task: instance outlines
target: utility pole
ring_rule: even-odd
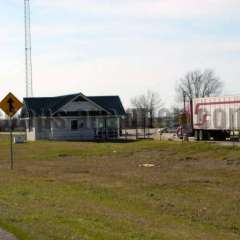
[[[31,38],[31,17],[30,4],[29,0],[24,0],[24,9],[25,27],[25,61],[26,87],[26,97],[31,97],[33,96],[33,92],[32,73],[32,57]]]
[[[183,96],[184,110],[184,115],[186,112],[186,93],[187,92],[183,91]]]

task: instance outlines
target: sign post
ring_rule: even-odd
[[[14,167],[13,162],[13,122],[12,117],[22,108],[23,104],[11,93],[9,93],[0,103],[0,107],[10,118],[10,155],[11,165],[11,169],[12,171]]]
[[[11,165],[11,169],[12,171],[14,167],[13,164],[13,122],[11,116],[10,119],[10,155]]]

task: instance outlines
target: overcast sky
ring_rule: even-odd
[[[225,84],[224,94],[240,94],[240,86],[239,82],[240,70],[240,0],[234,0],[102,0],[31,0],[32,12],[33,78],[35,96],[51,96],[81,92],[86,95],[120,95],[126,107],[129,106],[131,97],[144,93],[149,89],[159,92],[167,107],[174,103],[176,81],[188,71],[196,69],[213,68]],[[0,80],[1,84],[0,97],[11,91],[21,98],[25,96],[23,0],[2,0],[0,4],[0,19],[1,23],[0,52],[1,59],[0,74]]]

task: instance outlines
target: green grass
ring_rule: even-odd
[[[14,146],[15,156],[15,171],[9,171],[9,149],[7,136],[2,136],[0,142],[0,226],[16,235],[21,240],[50,240],[54,239],[65,240],[184,240],[212,239],[223,240],[240,239],[240,149],[201,143],[185,143],[150,141],[143,141],[127,143],[96,143],[64,142],[36,142]],[[152,168],[140,167],[145,163],[151,163],[156,166]]]

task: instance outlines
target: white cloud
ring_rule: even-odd
[[[100,15],[125,16],[146,17],[158,17],[179,18],[184,19],[196,17],[209,17],[218,16],[229,13],[231,11],[237,11],[240,6],[239,0],[201,0],[203,1],[195,0],[128,0],[124,0],[120,1],[114,0],[103,0],[99,1],[93,0],[92,1],[86,0],[37,0],[36,4],[47,9],[59,9],[59,8],[76,12],[82,12],[95,14]]]

